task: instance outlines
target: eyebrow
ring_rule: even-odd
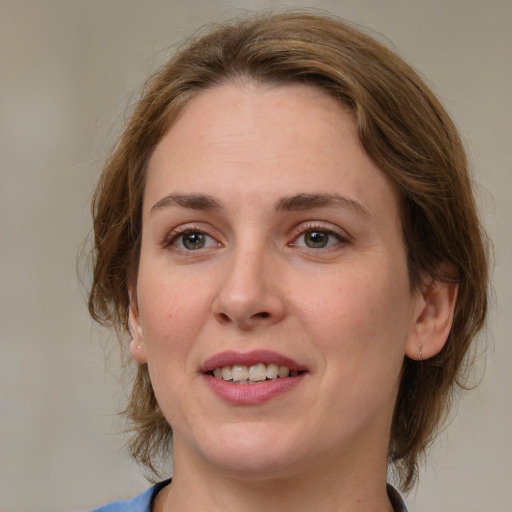
[[[276,211],[298,211],[316,208],[337,207],[347,208],[368,218],[373,218],[372,214],[363,205],[356,201],[336,193],[330,194],[308,194],[301,194],[285,197],[277,202],[276,207]]]
[[[362,215],[367,218],[373,218],[372,214],[362,205],[356,201],[336,193],[328,194],[312,194],[302,193],[285,197],[278,200],[275,206],[275,211],[302,211],[316,208],[339,207],[346,208]],[[186,194],[172,193],[167,195],[155,203],[151,208],[150,213],[163,208],[175,206],[196,210],[209,210],[220,211],[223,207],[216,199],[209,195],[203,194]]]
[[[175,206],[196,210],[215,210],[217,211],[221,209],[220,203],[211,196],[203,194],[182,194],[172,193],[167,195],[155,203],[149,212],[152,213],[157,210],[168,207]]]

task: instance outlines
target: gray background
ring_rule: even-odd
[[[419,487],[406,498],[412,512],[484,511],[509,512],[512,501],[512,448],[511,363],[512,301],[511,286],[512,238],[510,233],[512,172],[512,2],[508,0],[362,0],[298,2],[193,0],[180,1],[90,0],[0,0],[0,282],[1,286],[0,319],[0,511],[67,511],[84,509],[115,498],[129,497],[148,485],[125,452],[116,414],[125,386],[118,376],[116,344],[87,318],[84,289],[77,280],[76,255],[90,228],[88,203],[104,157],[123,121],[123,112],[148,72],[167,55],[165,48],[224,11],[289,5],[322,7],[369,26],[385,34],[404,57],[422,71],[454,117],[467,142],[474,167],[484,219],[495,241],[496,265],[494,280],[497,299],[483,344],[489,343],[485,375],[479,388],[464,397],[453,420],[432,451],[428,467],[422,472]],[[110,362],[105,363],[105,353],[111,353]]]

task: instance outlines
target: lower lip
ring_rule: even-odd
[[[229,403],[237,405],[253,405],[263,403],[271,400],[295,388],[302,380],[306,373],[304,372],[294,377],[282,378],[278,378],[252,384],[237,384],[215,377],[210,374],[203,374],[211,390],[221,399]]]

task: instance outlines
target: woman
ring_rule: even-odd
[[[464,369],[464,358],[486,315],[488,278],[485,239],[477,214],[462,143],[450,117],[418,75],[395,54],[346,22],[323,16],[290,12],[276,15],[259,15],[219,27],[191,42],[150,79],[117,147],[107,162],[94,199],[95,269],[89,309],[96,320],[116,327],[122,340],[129,334],[129,352],[139,364],[126,414],[133,424],[132,456],[155,473],[166,457],[172,434],[174,465],[173,481],[164,481],[133,500],[105,506],[99,510],[189,511],[195,510],[406,511],[399,494],[386,483],[389,468],[405,492],[414,484],[420,457],[437,432]]]

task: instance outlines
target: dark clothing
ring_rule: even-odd
[[[171,480],[166,480],[155,485],[132,499],[113,502],[98,508],[90,512],[151,512],[151,505],[154,498],[161,489],[170,483]],[[389,483],[387,487],[388,496],[395,512],[407,512],[407,509],[400,495]]]

